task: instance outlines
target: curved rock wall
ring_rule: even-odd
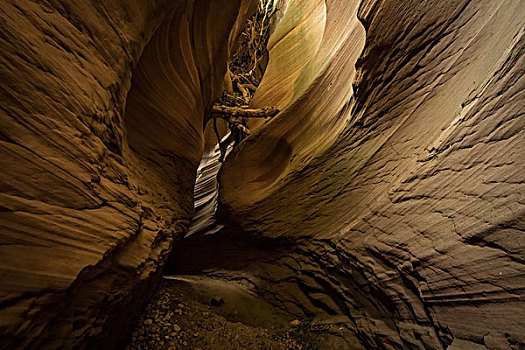
[[[224,176],[232,178],[222,182],[223,203],[229,204],[242,196],[242,207],[246,207],[278,190],[289,174],[299,171],[331,145],[350,117],[349,108],[352,103],[352,84],[355,73],[355,63],[364,45],[364,30],[357,17],[358,2],[322,1],[287,1],[277,12],[281,17],[268,43],[270,60],[264,76],[252,102],[254,107],[275,106],[282,111],[278,118],[274,118],[270,123],[271,127],[261,129],[257,136],[249,139],[243,144],[242,151],[230,157],[236,161],[225,162]],[[318,98],[325,95],[331,98]]]
[[[202,150],[204,114],[217,94],[225,72],[229,45],[253,5],[250,1],[182,1],[4,1],[0,6],[1,27],[0,48],[1,103],[0,160],[2,169],[0,195],[0,343],[2,348],[112,348],[127,335],[131,319],[153,288],[174,239],[185,231],[193,210],[193,181]]]
[[[521,1],[372,1],[361,1],[357,14],[366,29],[365,47],[357,62],[357,74],[352,73],[353,58],[360,49],[361,32],[347,12],[353,6],[346,1],[308,2],[310,18],[291,28],[285,12],[272,37],[268,69],[254,104],[279,106],[284,111],[261,128],[229,156],[222,169],[220,200],[227,215],[244,229],[268,236],[295,240],[296,246],[270,262],[254,262],[242,269],[268,299],[299,315],[316,316],[340,326],[350,348],[445,348],[452,342],[473,342],[494,349],[521,348],[525,342],[525,248],[523,239],[525,122],[523,117],[525,4]],[[308,45],[286,44],[287,36],[280,32],[310,40]],[[290,0],[285,10],[305,6],[305,2]],[[342,39],[339,44],[320,48],[335,36]],[[345,26],[331,25],[346,19]]]
[[[256,106],[276,105],[283,111],[233,151],[223,168],[220,194],[223,207],[244,230],[286,239],[286,246],[244,256],[237,269],[269,300],[295,314],[315,318],[333,333],[332,348],[445,348],[452,342],[469,341],[494,349],[521,348],[525,342],[523,216],[523,91],[525,6],[518,0],[447,1],[343,0],[307,1],[280,1],[281,11],[269,45],[270,60],[265,76],[252,103]],[[186,230],[192,211],[192,185],[203,146],[204,115],[221,84],[229,48],[253,4],[244,0],[148,1],[19,1],[4,1],[0,6],[1,146],[0,343],[4,347],[51,348],[114,347],[125,335],[131,318],[153,287],[174,239]]]

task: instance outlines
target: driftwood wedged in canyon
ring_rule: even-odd
[[[225,163],[224,177],[232,176],[231,181],[225,180],[220,194],[225,198],[224,203],[235,202],[236,197],[242,196],[242,205],[248,207],[254,202],[266,197],[275,191],[286,174],[297,172],[308,164],[310,160],[328,148],[347,123],[353,94],[352,85],[355,73],[355,63],[363,47],[365,38],[364,29],[357,17],[358,2],[322,1],[284,1],[277,13],[281,17],[268,43],[270,58],[266,71],[251,103],[252,107],[274,106],[281,111],[278,117],[271,121],[272,127],[261,129],[256,138],[248,139],[241,151],[235,154],[235,162]],[[334,17],[327,19],[328,13]]]
[[[298,247],[276,260],[245,264],[252,281],[267,298],[297,314],[331,319],[344,325],[349,347],[382,348],[446,348],[452,341],[478,343],[490,349],[521,348],[525,342],[525,311],[524,180],[525,123],[523,116],[525,3],[516,0],[494,1],[361,1],[357,15],[366,29],[366,36],[348,16],[343,16],[348,1],[303,2],[287,0],[285,10],[310,6],[299,20],[291,13],[283,13],[269,43],[270,61],[252,106],[276,105],[282,112],[231,153],[222,168],[220,199],[224,212],[244,229],[271,237],[296,238]],[[357,62],[357,75],[344,57],[358,57],[361,39],[366,45]],[[325,50],[315,50],[335,35],[342,37],[339,45],[328,45]],[[347,20],[347,25],[328,30],[330,24]],[[295,45],[296,37],[306,40],[303,45]]]
[[[218,94],[226,68],[229,48],[254,5],[251,1],[80,1],[27,1],[6,1],[1,4],[0,73],[2,77],[0,117],[1,182],[0,257],[0,347],[53,348],[112,347],[126,336],[133,316],[152,290],[175,237],[184,233],[193,210],[193,181],[202,150],[204,114]]]

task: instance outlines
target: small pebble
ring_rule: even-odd
[[[290,324],[291,326],[296,327],[300,325],[301,324],[300,320],[296,319],[290,322]]]

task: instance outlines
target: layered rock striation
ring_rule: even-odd
[[[292,239],[297,246],[268,263],[255,262],[245,270],[251,271],[251,280],[266,296],[293,313],[325,319],[344,325],[348,348],[446,348],[452,343],[481,345],[491,349],[521,348],[525,342],[524,189],[524,142],[523,93],[525,5],[519,1],[385,1],[352,2],[332,1],[309,2],[289,1],[270,41],[270,63],[253,104],[278,105],[283,112],[248,139],[242,148],[235,149],[222,169],[220,199],[225,214],[245,230],[266,236]],[[297,20],[296,13],[303,14],[304,20]],[[298,37],[310,44],[298,44]]]
[[[254,133],[229,155],[220,173],[220,215],[244,230],[230,243],[217,234],[214,246],[226,253],[205,269],[210,275],[242,280],[270,302],[297,316],[336,326],[326,343],[331,348],[439,349],[468,345],[503,350],[525,345],[524,162],[524,2],[517,0],[489,1],[280,0],[268,46],[270,62],[252,102],[253,107],[277,106],[282,112],[264,125],[253,125]],[[154,288],[174,241],[186,233],[193,211],[193,183],[204,145],[206,114],[221,88],[230,49],[256,2],[244,0],[112,1],[38,1],[4,1],[0,6],[0,77],[0,165],[0,344],[7,348],[115,348],[126,336],[133,317]],[[261,240],[252,245],[242,242],[247,233]]]
[[[0,342],[2,348],[112,348],[127,336],[131,320],[155,286],[165,260],[175,238],[184,234],[193,212],[193,182],[202,151],[205,113],[220,91],[230,47],[253,6],[249,1],[180,1],[38,1],[5,1],[0,6],[1,28],[0,49],[1,102],[0,160],[1,164],[0,259]]]

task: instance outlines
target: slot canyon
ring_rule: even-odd
[[[474,350],[525,349],[525,4],[524,0],[3,0],[0,4],[0,164],[0,349],[427,349]],[[254,109],[277,108],[272,118],[248,120],[249,136],[229,148],[224,161],[212,127],[212,108],[228,87],[229,66],[248,22],[262,6],[272,6],[263,66],[248,107]],[[218,139],[228,134],[223,122]],[[154,334],[164,326],[174,332]]]

